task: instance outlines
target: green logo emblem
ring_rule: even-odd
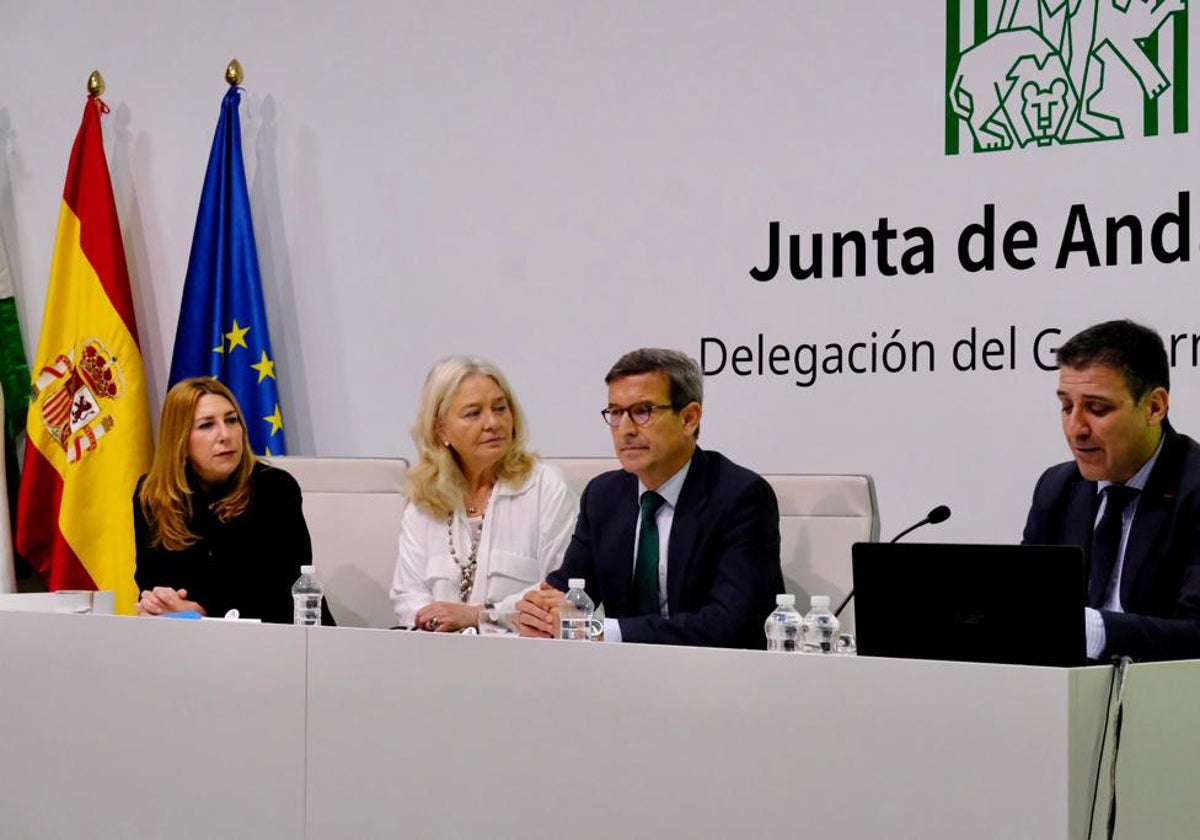
[[[1125,138],[1137,129],[1106,110],[1121,114],[1136,113],[1140,103],[1142,136],[1159,135],[1161,121],[1177,134],[1188,132],[1188,13],[1183,0],[948,0],[946,38],[947,95],[945,154],[958,154],[963,147],[979,152]]]

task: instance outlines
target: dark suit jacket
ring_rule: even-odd
[[[1140,660],[1200,658],[1200,444],[1166,426],[1162,450],[1138,502],[1125,550],[1120,590],[1123,613],[1102,611],[1107,643],[1104,656],[1127,655]],[[1090,569],[1091,542],[1099,501],[1096,482],[1084,480],[1074,461],[1054,466],[1044,473],[1037,484],[1024,535],[1024,543],[1076,545],[1084,547]]]
[[[762,477],[735,464],[718,453],[696,449],[679,497],[670,533],[667,560],[667,597],[669,617],[633,614],[631,601],[636,527],[639,512],[636,476],[620,470],[603,474],[590,481],[582,496],[577,526],[560,568],[548,577],[549,584],[566,591],[568,578],[584,577],[589,595],[604,606],[606,617],[619,619],[623,641],[727,647],[764,648],[764,621],[775,607],[775,595],[784,591],[780,562],[779,512],[774,491]]]

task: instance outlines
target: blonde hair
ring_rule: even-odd
[[[221,523],[230,522],[245,512],[251,500],[250,476],[257,461],[251,449],[243,413],[234,396],[226,386],[212,378],[191,378],[179,382],[168,391],[162,411],[158,442],[150,471],[140,487],[139,502],[150,529],[150,545],[180,552],[200,540],[190,527],[195,489],[189,480],[188,459],[188,444],[195,418],[196,408],[202,396],[217,395],[226,398],[236,411],[242,431],[242,457],[232,476],[232,489],[210,507]]]
[[[467,489],[466,479],[457,455],[450,447],[443,445],[436,432],[437,421],[446,419],[451,399],[465,380],[475,374],[491,378],[502,391],[509,407],[513,424],[513,434],[510,446],[496,468],[496,479],[518,483],[528,478],[537,457],[527,451],[527,423],[522,409],[505,377],[495,365],[477,357],[453,356],[442,360],[435,364],[426,379],[421,395],[416,423],[412,428],[412,437],[417,449],[417,462],[409,471],[407,493],[411,501],[437,517],[449,516],[461,502]]]

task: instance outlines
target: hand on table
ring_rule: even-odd
[[[563,593],[543,581],[538,589],[527,592],[517,604],[520,634],[524,636],[547,638],[556,638],[559,634],[559,606],[564,598]]]
[[[138,616],[159,616],[167,614],[192,610],[202,615],[207,615],[205,609],[195,601],[187,600],[187,590],[168,587],[155,587],[150,590],[143,590],[136,608]]]
[[[434,632],[455,632],[477,625],[481,606],[441,601],[436,601],[422,607],[416,614],[414,625],[416,629]]]

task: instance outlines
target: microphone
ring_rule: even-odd
[[[945,505],[939,505],[929,511],[924,518],[903,530],[890,540],[889,543],[895,543],[911,532],[927,524],[938,524],[947,520],[952,515],[949,507]],[[835,617],[839,617],[853,597],[854,591],[853,587],[834,612]]]
[[[949,507],[945,505],[939,505],[933,509],[921,520],[902,531],[888,542],[895,543],[912,531],[927,524],[938,524],[948,519],[951,515],[951,511]]]

